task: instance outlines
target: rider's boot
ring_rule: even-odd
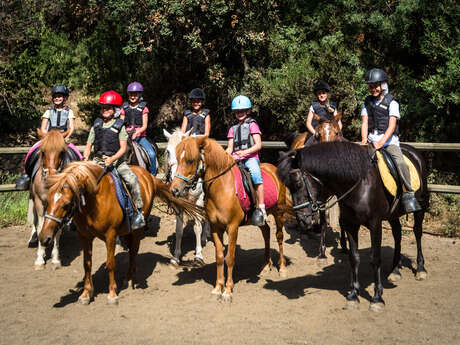
[[[20,190],[25,190],[29,189],[30,182],[30,178],[27,173],[24,172],[19,178],[16,183],[16,188]]]
[[[141,209],[137,209],[135,213],[134,212],[133,220],[131,226],[132,229],[135,230],[144,227],[146,224],[143,212]]]
[[[251,221],[253,225],[257,226],[261,226],[265,224],[267,217],[266,211],[261,209],[262,208],[256,208],[253,213],[251,217]]]
[[[422,208],[415,197],[415,193],[413,191],[403,192],[401,201],[406,213],[412,213],[418,211],[420,211]]]

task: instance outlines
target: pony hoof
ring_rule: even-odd
[[[384,310],[385,306],[383,303],[379,302],[375,303],[371,303],[369,307],[369,310],[375,312],[380,312]]]
[[[230,294],[228,294],[224,292],[221,296],[222,297],[222,301],[225,302],[231,303],[232,301],[232,295]]]
[[[204,260],[202,258],[196,257],[194,259],[193,265],[196,267],[203,267],[205,264]]]
[[[427,279],[427,272],[425,271],[420,271],[416,273],[415,279],[418,281],[422,281]]]
[[[326,257],[324,258],[319,258],[318,256],[317,261],[317,265],[322,268],[327,266],[328,265],[328,261]]]
[[[45,266],[44,264],[35,264],[35,265],[34,267],[36,271],[44,270]]]
[[[52,265],[52,269],[55,270],[56,270],[62,267],[61,262],[56,262],[55,264],[53,261]]]
[[[221,290],[220,290],[216,288],[214,288],[211,293],[212,295],[217,296],[218,300],[222,295],[222,294]]]
[[[37,248],[38,246],[38,240],[36,241],[29,241],[28,244],[28,248]]]
[[[262,270],[259,275],[261,276],[265,276],[266,275],[271,271],[271,267],[270,265],[266,265]]]
[[[355,310],[359,309],[359,302],[355,300],[350,300],[352,301],[347,301],[346,306],[345,304],[345,309],[350,310]]]
[[[387,280],[391,282],[396,282],[401,280],[402,278],[401,274],[399,273],[392,273],[388,276]]]
[[[88,297],[79,297],[78,302],[83,305],[89,305],[90,301],[90,298]]]
[[[117,295],[116,297],[112,298],[111,297],[107,297],[107,304],[109,305],[113,305],[115,306],[119,304],[118,297]]]
[[[288,270],[285,268],[281,268],[279,271],[279,276],[282,278],[287,278],[288,276]]]
[[[178,261],[174,259],[170,259],[170,262],[169,267],[173,269],[177,269],[176,270],[180,268],[179,261]]]

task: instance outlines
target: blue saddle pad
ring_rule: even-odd
[[[124,217],[127,221],[129,232],[131,229],[131,221],[134,213],[134,209],[133,205],[124,188],[120,178],[117,174],[112,173],[114,172],[109,172],[110,177],[111,176],[115,186],[115,190],[117,198],[119,204],[122,209]]]

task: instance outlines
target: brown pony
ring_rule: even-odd
[[[205,196],[205,207],[211,227],[211,231],[216,249],[217,278],[215,287],[212,292],[227,301],[231,301],[234,284],[232,276],[235,262],[235,252],[239,225],[244,221],[244,214],[235,191],[234,177],[231,169],[234,164],[234,160],[215,140],[204,137],[195,138],[187,137],[179,143],[176,150],[177,164],[176,173],[171,184],[170,189],[175,196],[186,195],[187,189],[196,183],[199,177],[203,178]],[[270,164],[262,163],[261,168],[271,176],[277,187],[278,193],[278,201],[275,207],[267,210],[268,214],[273,214],[276,222],[276,237],[278,242],[280,258],[279,263],[279,271],[282,276],[287,276],[286,262],[283,252],[283,236],[284,210],[291,207],[292,203],[285,186],[276,176],[276,168]],[[270,257],[270,229],[268,225],[260,226],[265,242],[265,260],[262,273],[269,271],[272,265],[272,261]],[[228,250],[225,259],[228,270],[228,276],[226,282],[224,274],[224,253],[223,236],[225,231],[228,236]]]
[[[67,146],[64,139],[67,132],[62,133],[58,130],[51,130],[44,134],[39,128],[37,132],[42,141],[40,147],[40,155],[38,161],[38,169],[33,178],[30,188],[28,211],[28,223],[32,226],[31,239],[36,237],[40,232],[43,224],[47,193],[48,193],[47,182],[48,178],[53,175],[59,170],[64,159],[64,155],[67,150]],[[59,255],[59,240],[61,232],[59,228],[56,235],[52,252],[52,258],[53,268],[57,268],[61,266]],[[38,242],[37,257],[34,264],[36,270],[43,269],[45,264],[45,249]]]
[[[320,142],[343,141],[344,139],[340,128],[337,122],[341,119],[342,113],[338,112],[334,117],[334,119],[329,121],[321,121],[319,116],[315,114],[314,118],[320,121],[316,129],[318,134],[317,140]],[[292,150],[304,147],[304,145],[307,139],[307,132],[304,132],[297,135],[292,138],[288,138],[286,141],[287,146]]]
[[[130,263],[125,282],[131,281],[134,288],[134,277],[136,269],[135,261],[140,241],[143,236],[143,229],[139,229],[129,232],[122,210],[117,201],[112,178],[107,175],[102,176],[99,185],[97,181],[103,173],[103,168],[93,162],[73,162],[63,172],[50,178],[50,189],[47,199],[48,205],[46,209],[45,219],[42,230],[39,235],[39,239],[42,245],[49,245],[52,241],[60,224],[68,217],[73,216],[78,232],[79,238],[84,254],[83,262],[85,273],[83,291],[79,298],[79,303],[88,304],[92,298],[93,290],[93,285],[91,277],[92,253],[92,244],[95,236],[106,243],[107,253],[106,267],[109,274],[109,286],[108,303],[118,304],[117,287],[114,276],[115,264],[115,242],[116,236],[126,236],[130,258]],[[145,215],[149,215],[155,195],[174,207],[182,209],[191,216],[200,216],[200,211],[196,206],[173,197],[169,192],[167,186],[144,169],[136,166],[131,166],[132,171],[138,176],[142,199],[144,204],[143,211]]]

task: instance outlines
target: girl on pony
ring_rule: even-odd
[[[386,73],[383,70],[374,68],[367,72],[365,76],[365,81],[368,86],[370,95],[366,97],[361,112],[362,123],[361,132],[362,140],[360,145],[367,145],[370,141],[376,150],[383,148],[391,155],[400,175],[405,188],[401,200],[406,212],[409,213],[421,210],[421,207],[415,197],[411,184],[409,168],[404,160],[402,152],[400,148],[398,122],[400,118],[399,104],[394,97],[389,92]]]
[[[142,97],[143,87],[139,82],[132,82],[127,86],[128,102],[124,102],[120,114],[121,119],[125,120],[128,133],[133,132],[131,139],[137,142],[145,149],[151,160],[150,173],[155,176],[157,172],[156,161],[156,154],[153,147],[146,137],[146,132],[148,125],[148,120],[149,110],[147,107],[147,102],[144,101]]]
[[[317,139],[318,135],[316,128],[321,120],[329,121],[334,119],[334,117],[337,113],[337,108],[335,103],[329,100],[330,86],[326,82],[322,81],[318,81],[314,86],[314,93],[318,101],[312,101],[307,118],[306,125],[308,131],[310,135],[304,146],[310,146],[317,143]],[[342,123],[339,119],[338,124],[340,129],[342,129]],[[315,119],[314,115],[320,116],[320,120]]]
[[[119,108],[122,104],[122,97],[116,92],[111,90],[102,94],[99,99],[101,117],[96,119],[90,131],[85,149],[83,155],[85,160],[88,160],[90,155],[93,144],[95,153],[94,160],[97,164],[106,167],[113,165],[130,190],[136,209],[131,226],[133,230],[145,226],[144,216],[142,211],[143,203],[141,196],[138,178],[131,170],[123,158],[126,151],[128,136],[123,119],[114,117],[119,112]]]
[[[74,130],[74,121],[75,117],[73,111],[65,103],[69,95],[69,91],[65,85],[58,84],[53,87],[51,91],[53,105],[46,110],[42,117],[41,126],[41,130],[44,134],[53,129],[59,130],[62,132],[68,131],[64,139],[67,143],[68,147],[75,153],[73,155],[75,159],[82,159],[83,157],[75,146],[68,141]],[[29,174],[32,170],[38,158],[38,154],[41,143],[39,140],[28,152],[25,159],[25,170],[15,185],[19,189],[25,190],[29,188],[30,178]]]
[[[209,137],[210,133],[211,123],[209,109],[204,109],[203,107],[205,102],[206,96],[204,92],[201,88],[196,88],[191,91],[189,95],[189,99],[191,104],[192,110],[187,109],[184,113],[184,115],[181,127],[181,132],[184,133],[192,129],[191,135],[194,136],[203,135]]]
[[[243,95],[239,95],[233,99],[231,107],[238,122],[230,128],[227,136],[228,140],[228,144],[226,152],[232,155],[235,160],[242,161],[244,165],[249,171],[256,190],[257,206],[252,217],[253,225],[259,226],[265,223],[267,216],[265,208],[263,182],[260,167],[260,162],[258,152],[262,147],[261,135],[261,131],[256,121],[249,116],[252,107],[252,103],[248,97]]]

